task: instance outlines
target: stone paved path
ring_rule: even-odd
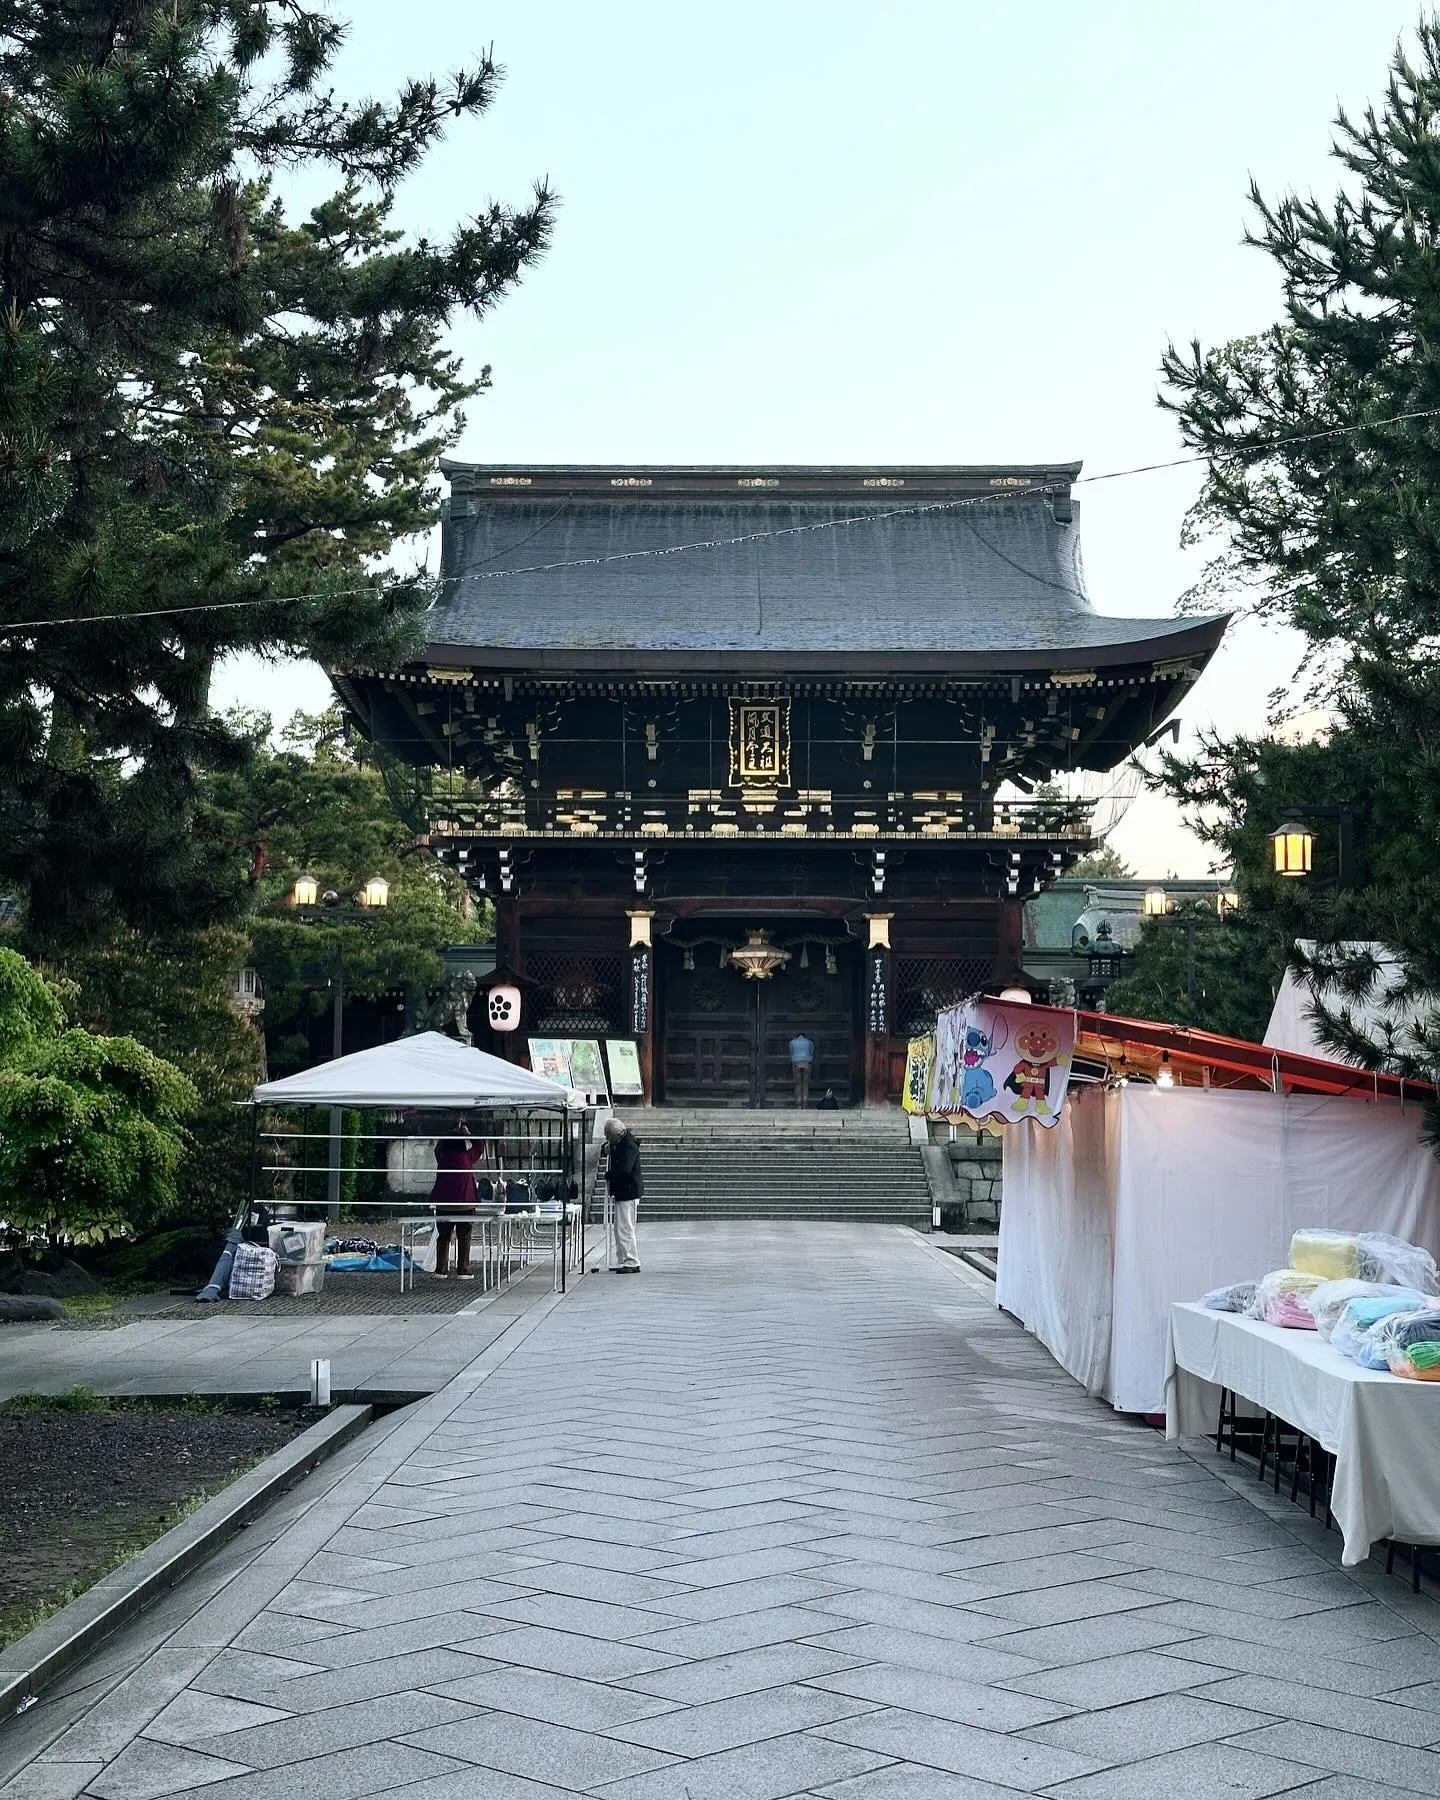
[[[58,1694],[0,1732],[1,1794],[131,1800],[198,1790],[217,1800],[338,1800],[382,1791],[412,1800],[772,1800],[797,1793],[837,1800],[1013,1800],[1018,1793],[1081,1800],[1287,1795],[1323,1800],[1440,1793],[1440,1607],[1373,1570],[1340,1571],[1337,1541],[1294,1509],[1255,1504],[1253,1483],[1091,1403],[954,1265],[908,1234],[883,1228],[652,1227],[640,1279],[600,1278],[528,1312],[465,1373],[292,1500],[265,1543],[236,1546]]]

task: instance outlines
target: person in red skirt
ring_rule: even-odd
[[[442,1216],[473,1212],[478,1198],[474,1170],[482,1155],[483,1146],[471,1143],[467,1118],[462,1114],[456,1121],[454,1136],[438,1139],[435,1148],[437,1174],[431,1195],[438,1216],[436,1267],[437,1278],[448,1278],[452,1233],[456,1248],[456,1274],[459,1280],[474,1280],[469,1268],[474,1224],[465,1220]]]

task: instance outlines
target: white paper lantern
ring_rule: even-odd
[[[491,988],[487,995],[487,1013],[490,1027],[497,1032],[509,1032],[519,1029],[521,1010],[521,995],[517,986],[502,984]]]

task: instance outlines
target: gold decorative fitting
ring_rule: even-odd
[[[741,488],[758,489],[770,489],[779,487],[778,477],[742,477],[737,479],[737,486]]]
[[[489,485],[493,487],[527,487],[532,485],[532,477],[523,475],[497,475],[489,477]]]
[[[610,485],[614,488],[647,488],[652,485],[652,479],[647,477],[626,476],[611,478]]]
[[[1032,485],[1028,478],[1017,476],[992,476],[989,481],[990,487],[1024,488]]]
[[[746,979],[759,980],[768,979],[791,960],[791,953],[771,943],[767,930],[760,928],[747,929],[747,940],[745,944],[729,952],[727,960],[730,965],[740,970]]]
[[[861,485],[866,488],[899,488],[905,485],[904,478],[878,476],[864,478]]]
[[[868,927],[868,949],[887,949],[891,948],[890,937],[890,924],[893,917],[892,913],[875,913],[866,915]]]

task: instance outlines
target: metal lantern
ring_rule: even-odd
[[[1310,827],[1297,818],[1287,818],[1268,836],[1272,848],[1273,870],[1276,875],[1287,877],[1302,877],[1311,874],[1314,836]]]
[[[498,984],[489,989],[487,995],[487,1018],[492,1029],[497,1032],[512,1032],[519,1028],[521,1017],[521,994],[519,988],[511,984]]]
[[[1164,916],[1168,913],[1170,906],[1169,897],[1164,889],[1157,886],[1146,890],[1142,899],[1142,912],[1146,918],[1155,918]]]
[[[746,979],[762,980],[771,978],[775,972],[790,962],[791,953],[773,944],[766,930],[759,928],[747,928],[747,943],[729,952],[728,959],[730,965],[738,969]]]
[[[292,889],[291,902],[296,907],[311,907],[317,903],[319,893],[318,880],[312,875],[303,873],[297,877]]]
[[[367,908],[380,909],[387,906],[390,888],[389,880],[378,874],[374,874],[364,884],[359,895],[361,904]]]

